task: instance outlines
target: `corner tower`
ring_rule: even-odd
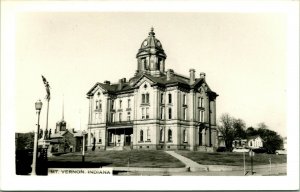
[[[137,60],[137,72],[138,74],[145,73],[150,74],[154,76],[159,76],[165,72],[165,60],[167,56],[166,55],[163,49],[161,42],[155,37],[154,28],[152,27],[147,38],[143,41],[139,50],[136,56]]]

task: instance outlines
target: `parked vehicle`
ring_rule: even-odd
[[[234,152],[249,152],[250,150],[246,148],[235,148],[231,151]]]
[[[276,150],[275,153],[277,155],[286,155],[287,154],[287,150],[285,149],[281,149],[283,150]]]

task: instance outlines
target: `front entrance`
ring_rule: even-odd
[[[130,146],[131,142],[131,135],[125,135],[125,146]]]
[[[132,141],[131,136],[132,138],[133,130],[132,128],[131,128],[108,128],[108,146],[130,146]]]

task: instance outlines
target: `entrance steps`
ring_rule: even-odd
[[[118,151],[125,150],[129,151],[127,150],[132,150],[130,146],[114,146],[112,147],[111,145],[110,147],[106,147],[107,152],[108,151],[113,150]]]
[[[113,147],[107,147],[106,150],[108,151],[112,150],[119,151],[123,150],[125,148],[122,146],[115,146]]]

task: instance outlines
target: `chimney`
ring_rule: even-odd
[[[203,79],[205,79],[206,74],[203,72],[200,73],[200,78]]]
[[[190,84],[193,84],[195,81],[195,69],[191,69],[189,70],[190,74]]]
[[[110,81],[105,80],[104,83],[105,84],[106,84],[110,85]]]
[[[170,80],[174,73],[175,72],[171,69],[168,69],[167,72],[167,80]]]
[[[121,90],[124,83],[126,83],[126,78],[121,78],[123,79],[119,79],[118,88],[120,90]]]

